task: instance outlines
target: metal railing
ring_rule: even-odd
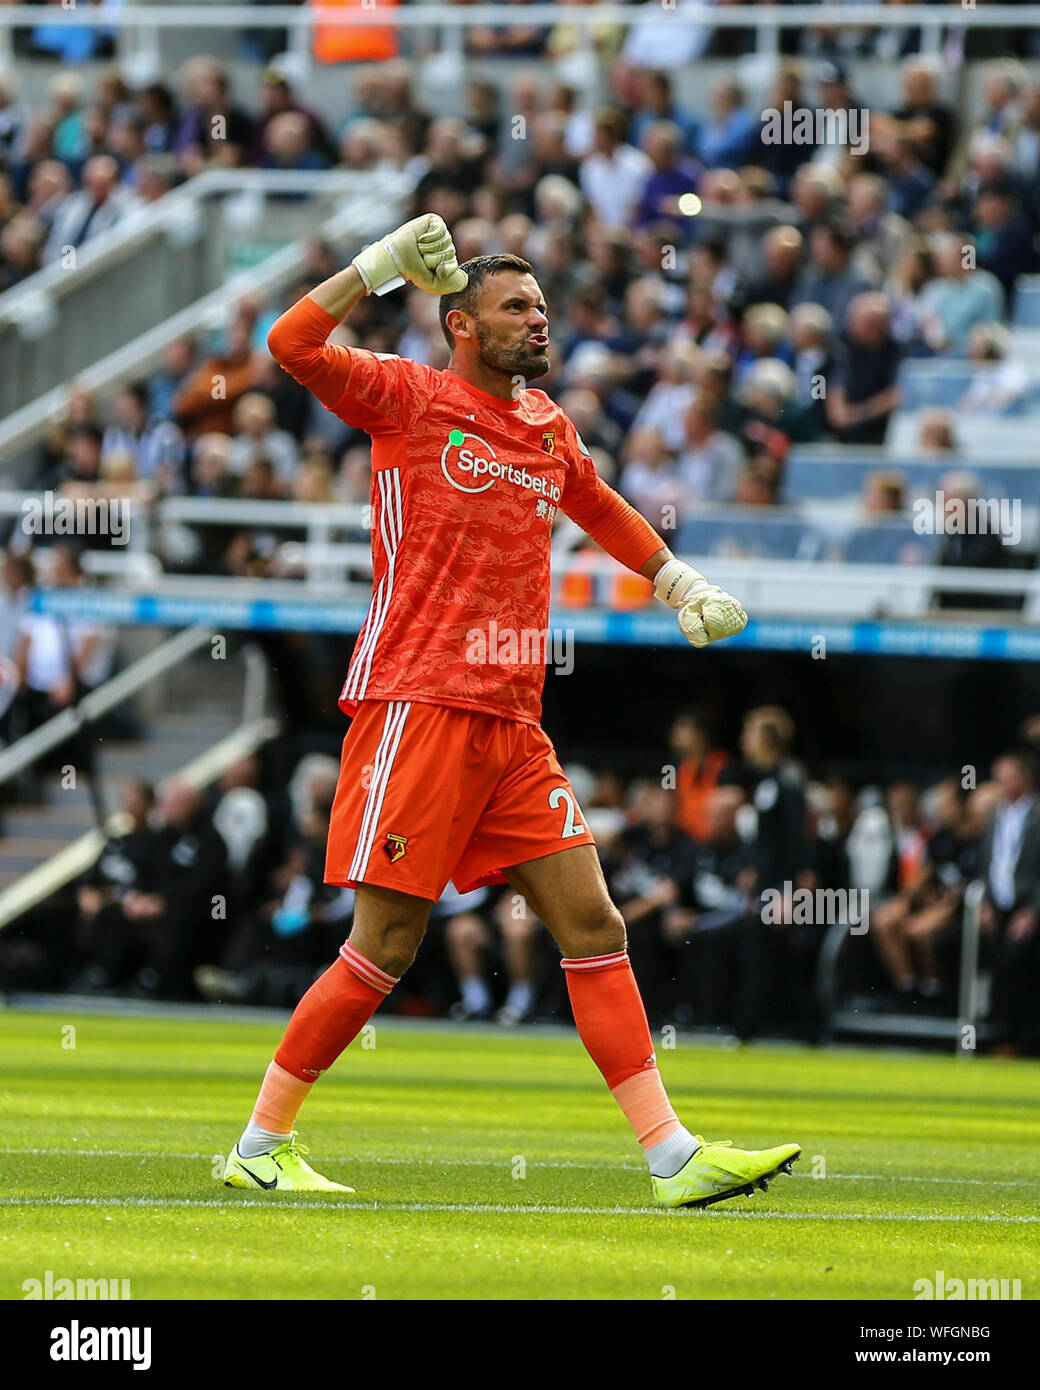
[[[0,296],[0,416],[13,413],[20,419],[40,409],[75,376],[125,349],[127,344],[179,315],[180,332],[211,327],[214,304],[226,297],[231,250],[235,240],[251,236],[269,245],[269,255],[231,280],[232,294],[265,292],[301,265],[308,244],[316,236],[337,240],[351,234],[376,235],[393,216],[411,186],[410,177],[396,170],[350,171],[275,171],[243,169],[205,171],[148,207],[130,212],[119,224],[77,249],[75,267],[50,264]],[[0,431],[0,457],[18,444],[7,420]],[[263,272],[280,268],[271,280]]]
[[[815,985],[817,998],[829,1035],[853,1034],[936,1041],[952,1041],[957,1057],[966,1058],[974,1057],[977,1043],[988,1040],[988,1028],[982,1017],[986,982],[979,969],[980,918],[985,886],[983,880],[973,880],[965,889],[961,917],[961,944],[955,1016],[917,1015],[854,1008],[842,1000],[842,989],[839,979],[842,956],[850,937],[847,923],[836,923],[827,930],[818,958]]]
[[[235,577],[165,574],[155,556],[158,530],[171,523],[193,527],[238,525],[274,533],[302,530],[304,539],[286,539],[278,547],[281,572],[277,592],[306,591],[346,598],[367,598],[372,569],[369,535],[370,509],[361,504],[170,497],[151,505],[130,501],[125,508],[131,542],[121,550],[87,551],[87,565],[95,574],[111,576],[125,594],[168,593],[204,586],[212,596],[234,601],[248,593],[262,596],[266,580],[253,585]],[[711,580],[738,594],[749,610],[761,615],[806,616],[853,622],[875,617],[919,618],[932,611],[936,595],[954,593],[1022,599],[1022,608],[1013,621],[1040,621],[1040,570],[979,569],[927,564],[855,563],[825,559],[788,559],[701,553],[678,546],[685,559],[710,568]],[[567,551],[565,540],[556,544],[553,557],[554,594],[559,596],[570,575],[589,581],[590,593],[584,607],[609,608],[611,585],[622,571],[615,561]],[[714,523],[785,526],[802,519],[795,513],[785,519],[772,511],[718,506],[704,511]],[[0,491],[0,514],[17,515],[25,499],[39,494]]]
[[[359,244],[366,238],[377,235],[393,222],[410,181],[405,177],[386,174],[379,197],[374,196],[378,185],[370,185],[368,197],[357,197],[305,235],[267,257],[259,265],[237,272],[217,288],[85,367],[76,377],[75,387],[92,392],[108,392],[157,368],[166,349],[179,338],[222,326],[233,306],[242,298],[268,299],[290,286],[302,271],[310,244],[317,237],[338,248]],[[28,450],[42,440],[52,425],[61,419],[68,405],[69,387],[63,384],[45,392],[0,421],[0,458],[7,469],[24,469]],[[255,171],[240,171],[246,184]]]
[[[115,32],[123,58],[131,55],[142,70],[160,71],[160,39],[165,33],[286,30],[298,78],[305,76],[313,61],[312,42],[318,25],[339,28],[392,27],[406,35],[436,34],[441,58],[461,58],[465,30],[472,26],[499,28],[518,23],[515,7],[501,4],[452,5],[432,3],[389,7],[377,4],[348,10],[314,5],[134,5],[53,10],[46,20]],[[950,6],[853,4],[824,7],[818,4],[713,6],[694,0],[672,4],[629,6],[615,4],[567,5],[544,3],[525,5],[521,19],[528,25],[550,28],[563,24],[577,32],[579,48],[591,54],[596,28],[606,25],[652,27],[661,25],[754,30],[758,53],[777,55],[782,31],[814,27],[881,29],[921,28],[923,53],[939,57],[946,32],[955,29],[1040,28],[1040,5],[984,5],[954,9]],[[14,28],[32,29],[44,19],[38,9],[23,4],[0,8],[0,44]]]

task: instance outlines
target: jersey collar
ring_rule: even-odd
[[[508,401],[485,391],[477,387],[463,378],[457,373],[450,369],[446,369],[457,385],[489,407],[509,414],[520,410],[521,400],[521,395]]]

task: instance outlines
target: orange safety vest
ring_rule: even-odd
[[[314,29],[314,53],[317,60],[327,64],[362,61],[381,61],[398,56],[398,32],[395,25],[341,25],[317,24]],[[329,9],[359,10],[372,7],[363,5],[362,0],[312,0],[316,7]],[[381,9],[397,4],[399,0],[378,0]]]

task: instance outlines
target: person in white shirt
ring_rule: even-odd
[[[581,163],[579,174],[580,185],[599,222],[607,226],[630,225],[646,185],[653,171],[653,167],[647,155],[624,142],[624,118],[615,111],[606,108],[598,114],[595,122],[593,150]]]

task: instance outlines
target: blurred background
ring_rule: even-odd
[[[322,884],[324,841],[345,724],[335,702],[370,595],[368,439],[324,411],[266,353],[266,331],[280,312],[377,236],[422,211],[444,216],[462,259],[504,249],[532,261],[550,308],[554,368],[540,383],[570,414],[604,476],[658,528],[674,551],[742,598],[752,622],[737,640],[692,653],[644,581],[613,564],[560,513],[555,523],[553,628],[574,645],[574,671],[547,670],[544,718],[598,841],[653,1022],[735,1037],[870,1038],[973,1051],[1040,1053],[1040,807],[1034,796],[1040,736],[1037,426],[1040,422],[1040,7],[502,4],[149,5],[0,6],[0,992],[289,1006],[350,930],[352,893]],[[508,892],[485,890],[438,904],[427,942],[392,1006],[412,1014],[525,1022],[568,1017],[555,950],[544,929]],[[435,299],[411,289],[358,305],[336,340],[445,366]],[[805,890],[869,893],[866,914],[794,910]],[[767,892],[785,900],[781,921],[766,921]]]

